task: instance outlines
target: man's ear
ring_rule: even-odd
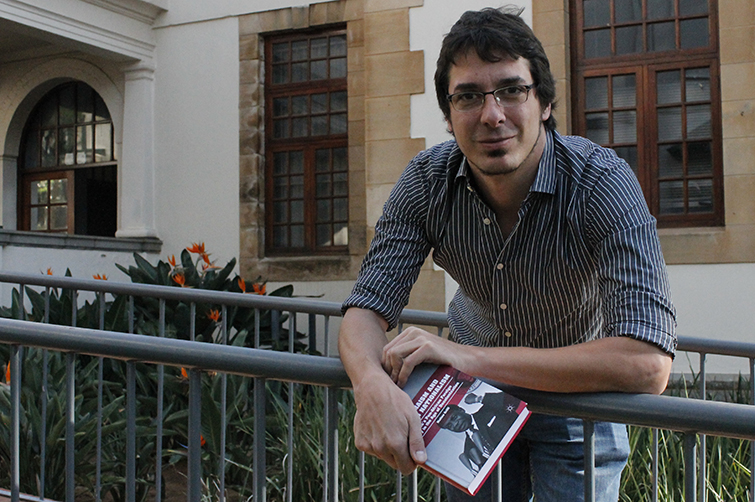
[[[446,123],[446,128],[447,132],[453,136],[454,136],[453,127],[451,122],[449,118],[445,119]]]
[[[544,122],[550,118],[551,114],[551,104],[548,104],[542,112],[541,117],[541,121]]]

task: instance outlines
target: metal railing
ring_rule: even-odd
[[[325,502],[339,500],[337,390],[351,386],[338,358],[293,353],[298,319],[305,318],[310,349],[321,335],[326,348],[331,317],[340,316],[340,305],[321,301],[42,276],[0,273],[0,282],[16,285],[22,293],[27,285],[45,289],[47,300],[53,287],[75,292],[90,292],[102,307],[108,294],[128,296],[129,334],[104,330],[104,308],[100,308],[99,329],[76,327],[78,301],[71,302],[73,326],[52,325],[19,319],[0,319],[0,343],[10,345],[10,495],[13,502],[20,500],[21,390],[23,355],[27,347],[42,349],[47,362],[47,350],[65,353],[66,424],[65,429],[65,501],[75,500],[76,411],[77,399],[75,371],[78,354],[97,357],[98,377],[96,416],[95,499],[99,501],[102,484],[103,392],[103,359],[126,361],[125,410],[126,419],[125,500],[136,501],[137,364],[157,365],[154,486],[154,499],[160,501],[162,492],[164,391],[166,366],[188,369],[187,500],[198,501],[208,494],[202,486],[202,377],[214,371],[221,377],[220,428],[216,499],[225,499],[227,376],[236,375],[254,378],[253,404],[252,501],[266,500],[266,411],[270,398],[265,382],[274,381],[286,382],[289,396],[293,395],[294,382],[324,387],[321,496]],[[684,492],[686,501],[705,500],[705,435],[755,440],[755,406],[705,400],[705,356],[719,354],[748,358],[751,384],[755,370],[755,344],[680,338],[679,350],[700,353],[700,394],[703,399],[647,395],[611,394],[555,394],[501,386],[506,390],[528,402],[533,412],[571,416],[585,419],[585,500],[594,500],[592,441],[590,434],[593,421],[609,421],[653,428],[655,444],[653,460],[653,501],[658,497],[657,429],[680,431],[684,434]],[[199,303],[222,306],[217,343],[195,342],[192,323],[189,340],[165,337],[165,306],[168,301],[182,301],[191,307],[192,317]],[[227,310],[236,307],[255,309],[254,343],[249,347],[227,345],[230,328],[225,323]],[[134,298],[156,298],[159,306],[158,337],[134,334]],[[288,337],[290,353],[260,349],[260,316],[267,310],[273,319],[288,312],[287,326],[272,321],[273,337]],[[294,476],[293,399],[288,400],[286,413],[288,425],[285,498],[292,501]],[[401,323],[437,327],[439,335],[446,326],[445,314],[405,310]],[[417,500],[417,473],[408,478],[396,475],[396,500]],[[40,422],[40,472],[38,500],[45,496],[45,446],[49,440],[45,420]],[[360,453],[359,501],[365,500],[365,458]],[[47,373],[40,391],[43,417],[47,417]],[[750,442],[750,470],[752,474],[755,449]],[[441,501],[440,483],[435,484],[435,501]],[[755,489],[750,475],[749,500],[753,500]],[[755,390],[750,388],[751,402],[755,402]],[[43,318],[49,320],[49,302]]]

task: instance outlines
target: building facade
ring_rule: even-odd
[[[104,273],[112,280],[128,280],[114,265],[132,263],[135,251],[154,261],[176,254],[193,242],[203,242],[219,264],[238,257],[239,273],[251,280],[260,277],[272,283],[294,283],[296,292],[338,302],[349,292],[388,193],[407,162],[420,150],[449,138],[435,100],[432,78],[442,36],[464,10],[486,7],[488,3],[441,0],[273,0],[204,2],[200,0],[0,0],[0,132],[1,192],[0,268],[11,271],[64,273],[67,268],[78,278]],[[555,113],[561,134],[579,133],[614,148],[632,164],[659,223],[663,248],[670,270],[681,335],[747,340],[755,315],[749,305],[755,289],[755,14],[752,0],[521,0],[516,2],[546,48],[557,80],[558,101]],[[412,308],[443,311],[455,285],[428,258],[409,303]]]

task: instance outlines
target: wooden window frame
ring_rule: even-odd
[[[703,227],[724,225],[725,215],[723,187],[723,163],[720,70],[718,31],[718,0],[709,0],[708,24],[709,46],[683,50],[679,49],[591,58],[584,57],[584,49],[582,0],[570,0],[572,79],[575,91],[572,95],[572,123],[575,134],[586,135],[586,113],[585,82],[586,78],[631,73],[636,74],[637,108],[637,163],[639,168],[637,174],[648,204],[660,227]],[[713,212],[707,213],[660,214],[658,147],[658,136],[656,74],[660,71],[704,67],[710,68],[711,155],[712,169],[712,190]],[[675,18],[676,35],[675,42],[680,47],[680,15]],[[615,24],[610,26],[612,54],[616,49]],[[646,39],[645,26],[650,22],[642,20],[643,45]],[[684,137],[678,141],[684,145],[695,140]],[[684,180],[694,179],[685,171]],[[613,20],[613,1],[610,2],[611,15]],[[684,200],[686,205],[689,201],[685,190]]]
[[[319,149],[329,149],[344,148],[348,153],[348,105],[344,111],[346,118],[346,132],[342,133],[313,136],[309,134],[298,137],[275,138],[273,101],[277,98],[320,94],[345,93],[348,104],[348,91],[346,74],[341,78],[328,78],[320,80],[307,80],[295,83],[275,84],[272,81],[273,44],[337,35],[346,35],[346,26],[333,26],[314,30],[301,30],[279,34],[272,34],[265,38],[265,208],[265,255],[273,256],[348,255],[348,244],[317,246],[317,188],[315,168],[315,152]],[[274,160],[277,153],[302,151],[304,160],[303,208],[304,247],[275,247],[274,242],[274,231],[276,224],[274,220]],[[292,227],[291,222],[278,225]],[[333,111],[327,111],[324,116],[329,117]],[[345,222],[348,233],[348,215]],[[307,117],[311,117],[314,113],[308,112]],[[348,169],[346,173],[348,184]],[[332,202],[337,197],[331,197]]]

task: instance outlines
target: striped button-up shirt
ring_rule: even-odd
[[[376,225],[376,233],[351,295],[345,301],[342,308],[359,307],[376,311],[394,328],[428,253],[460,286],[448,308],[450,337],[460,343],[482,346],[525,346],[539,348],[562,347],[602,337],[628,336],[655,344],[673,356],[676,347],[675,314],[654,218],[649,212],[637,180],[628,165],[613,152],[580,137],[564,137],[550,131],[534,183],[519,210],[519,219],[509,235],[503,234],[490,207],[475,192],[466,160],[453,139],[420,153],[405,170],[393,190]]]

